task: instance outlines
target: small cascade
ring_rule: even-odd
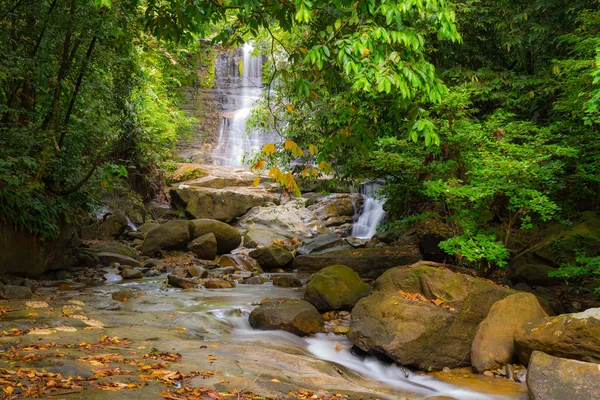
[[[365,197],[365,201],[358,219],[355,218],[355,222],[352,229],[351,235],[359,238],[370,239],[376,232],[378,227],[385,217],[385,212],[383,208],[384,200],[376,197],[375,195],[377,190],[381,188],[381,184],[374,182],[360,184],[359,193]]]
[[[217,58],[215,66],[215,90],[218,94],[218,100],[222,107],[223,118],[220,123],[218,142],[212,153],[214,163],[220,165],[241,167],[244,154],[260,150],[264,144],[273,141],[272,135],[259,129],[247,130],[246,124],[252,110],[263,91],[262,84],[262,65],[265,57],[251,55],[254,49],[251,44],[245,44],[232,54],[228,52],[221,52]]]

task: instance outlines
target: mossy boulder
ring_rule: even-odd
[[[364,283],[356,272],[347,266],[341,265],[333,265],[325,268],[313,275],[307,284],[306,293],[304,299],[316,307],[319,311],[342,310],[351,310],[360,299],[369,295],[371,288],[368,284]]]
[[[569,359],[554,357],[542,352],[536,351],[532,355],[527,372],[527,385],[530,399],[535,400],[592,399],[597,399],[600,393],[600,364],[583,362]]]
[[[138,259],[139,255],[138,251],[126,245],[113,241],[107,242],[101,242],[96,244],[91,247],[92,250],[96,252],[104,252],[123,255],[134,259]]]
[[[119,211],[112,214],[107,217],[101,224],[97,234],[99,240],[112,240],[120,236],[128,227],[129,221],[125,214]]]
[[[255,248],[261,246],[266,246],[276,241],[283,241],[289,239],[284,236],[277,233],[272,230],[264,228],[250,228],[244,236],[244,247],[249,248]]]
[[[197,258],[207,260],[214,260],[217,255],[217,241],[215,235],[211,232],[210,232],[196,238],[188,243],[187,247]]]
[[[526,365],[533,351],[540,351],[558,357],[562,357],[590,362],[600,363],[600,308],[592,308],[580,313],[564,314],[558,316],[535,319],[524,324],[515,334],[515,343],[520,360]]]
[[[194,239],[208,233],[213,233],[217,242],[217,254],[221,255],[229,253],[240,245],[242,240],[240,232],[235,228],[223,222],[212,219],[196,219],[189,221],[191,238]]]
[[[234,267],[236,271],[244,271],[248,272],[255,271],[262,273],[263,271],[257,261],[250,257],[242,254],[227,254],[220,257],[218,263],[220,267]]]
[[[470,355],[471,345],[478,326],[488,314],[493,304],[515,292],[508,289],[466,274],[454,272],[449,269],[429,266],[424,261],[414,266],[391,268],[375,281],[373,291],[370,295],[360,300],[352,310],[351,328],[348,337],[351,342],[363,350],[375,354],[382,354],[401,364],[415,367],[424,370],[438,370],[444,367],[454,368],[470,365]]]
[[[487,316],[478,326],[471,348],[471,363],[475,371],[480,372],[500,367],[508,363],[516,361],[516,352],[514,342],[515,332],[525,323],[538,318],[548,317],[535,295],[528,293],[517,293],[504,298],[493,305]]]
[[[171,220],[149,231],[140,248],[142,255],[151,256],[155,255],[160,250],[172,250],[185,248],[190,240],[190,228],[189,221],[185,220]]]
[[[255,259],[263,269],[281,268],[289,264],[293,259],[293,253],[285,247],[274,244],[256,249],[250,252],[249,256]]]
[[[269,299],[263,302],[259,307],[252,311],[249,317],[249,322],[253,329],[268,330],[283,330],[301,336],[317,333],[321,330],[324,324],[324,320],[315,307],[303,300],[295,299]]]

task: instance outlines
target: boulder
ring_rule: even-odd
[[[536,319],[525,324],[515,334],[515,341],[518,354],[521,361],[526,364],[534,350],[540,351],[558,357],[562,357],[584,361],[600,363],[600,308],[592,308],[580,313],[564,314],[557,316]]]
[[[173,206],[185,209],[186,213],[194,218],[206,218],[215,219],[220,221],[229,222],[247,213],[251,208],[264,205],[265,203],[275,201],[275,197],[259,187],[249,187],[211,188],[192,186],[185,184],[181,184],[170,190]]]
[[[424,370],[439,370],[444,367],[455,368],[469,365],[471,345],[478,326],[488,314],[493,304],[515,292],[489,282],[461,273],[454,272],[449,269],[430,266],[427,262],[420,262],[413,266],[393,268],[386,272],[375,281],[372,294],[358,301],[352,312],[351,328],[348,337],[351,342],[363,350],[375,354],[382,354],[403,365],[411,366]]]
[[[480,373],[484,371],[499,368],[504,365],[516,361],[516,352],[514,344],[514,334],[525,323],[538,318],[547,317],[546,313],[540,305],[535,295],[527,293],[517,293],[504,298],[493,305],[487,316],[478,326],[471,348],[471,364],[475,370]]]
[[[152,230],[160,226],[160,224],[156,222],[149,222],[145,223],[138,228],[138,231],[144,234],[145,235]]]
[[[219,267],[234,267],[236,271],[245,271],[250,272],[254,270],[258,270],[260,274],[263,272],[260,266],[256,260],[251,257],[245,255],[239,254],[233,255],[230,254],[226,255],[222,255],[219,260]]]
[[[193,253],[197,258],[207,260],[214,260],[217,255],[217,241],[215,235],[211,232],[196,238],[188,243],[187,247],[189,251]]]
[[[244,238],[244,247],[249,248],[255,248],[261,246],[266,246],[276,241],[284,241],[288,239],[284,236],[277,233],[269,229],[263,228],[251,228],[245,233]]]
[[[143,255],[149,256],[153,256],[160,250],[172,250],[185,248],[190,239],[190,225],[188,220],[171,220],[153,229],[147,233],[146,237],[141,246],[140,250]]]
[[[144,274],[140,269],[136,268],[127,268],[121,271],[121,276],[125,279],[139,279],[144,277]]]
[[[284,267],[293,260],[293,255],[291,251],[284,247],[273,244],[271,245],[256,249],[250,252],[249,256],[256,260],[263,269],[276,268]]]
[[[223,279],[210,279],[205,282],[204,286],[208,289],[214,289],[233,288],[232,284],[228,281]]]
[[[264,283],[262,278],[259,276],[253,276],[243,280],[243,284],[253,285],[257,285],[262,284]]]
[[[401,265],[409,265],[418,262],[421,256],[418,248],[412,244],[400,247],[393,247],[366,249],[340,250],[332,251],[322,254],[301,255],[296,257],[294,261],[294,266],[298,271],[303,272],[315,273],[325,267],[332,265],[346,265],[358,273],[361,277],[366,278],[375,279],[389,269]]]
[[[196,219],[190,221],[191,233],[191,238],[194,239],[199,237],[208,233],[213,233],[217,242],[217,255],[226,254],[237,248],[241,243],[242,238],[240,232],[235,228],[225,223],[211,219]]]
[[[27,299],[32,297],[32,292],[30,288],[25,286],[4,285],[0,287],[0,299],[12,300],[15,299]]]
[[[127,300],[135,297],[135,295],[131,290],[127,289],[122,289],[120,290],[112,293],[111,295],[112,299],[121,302],[123,302]]]
[[[528,366],[527,377],[527,386],[529,393],[529,398],[533,400],[597,399],[600,393],[600,364],[584,362],[562,358],[554,357],[539,351],[534,351]]]
[[[106,242],[100,242],[91,246],[91,248],[93,251],[110,253],[123,255],[124,256],[135,259],[138,259],[139,257],[137,250],[125,245],[118,242],[112,241]]]
[[[350,194],[336,193],[320,199],[314,204],[308,207],[324,224],[326,226],[338,226],[347,223],[352,222],[356,209],[355,204],[361,203],[362,197],[358,194]]]
[[[281,276],[277,276],[273,277],[273,285],[281,287],[288,288],[302,287],[302,282],[297,278],[293,276],[285,275],[279,275]]]
[[[81,239],[82,240],[87,241],[92,240],[96,240],[97,238],[98,232],[100,225],[99,221],[86,226],[82,226],[80,229],[79,235]]]
[[[249,317],[249,322],[253,329],[270,330],[283,330],[301,336],[316,333],[322,329],[324,322],[322,317],[314,306],[304,300],[292,299],[269,299],[262,302],[260,306],[252,311]]]
[[[247,231],[258,228],[263,229],[268,229],[280,235],[290,238],[298,237],[301,238],[310,238],[317,234],[328,232],[327,228],[318,218],[314,213],[305,207],[307,199],[301,198],[294,198],[282,205],[270,204],[260,207],[256,207],[252,209],[238,221],[238,226]]]
[[[125,265],[136,268],[141,268],[142,264],[138,261],[130,257],[119,254],[104,252],[95,253],[99,263],[105,266],[109,266],[113,263],[118,263],[121,265]]]
[[[188,289],[195,288],[198,284],[199,283],[190,279],[183,278],[176,275],[171,274],[169,275],[168,276],[168,285],[184,289]]]
[[[297,252],[301,255],[305,255],[313,253],[317,253],[332,249],[349,250],[353,248],[343,239],[338,235],[334,233],[324,233],[326,234],[318,235],[316,238],[308,240],[306,242],[303,246],[299,248]]]
[[[364,283],[356,272],[348,267],[343,265],[333,265],[325,268],[313,275],[308,282],[304,299],[316,307],[319,311],[342,310],[351,310],[360,299],[369,295],[371,288],[368,284]]]
[[[112,240],[119,237],[128,227],[129,221],[125,214],[121,212],[115,212],[107,217],[101,224],[98,230],[97,237],[101,240]]]
[[[208,271],[203,268],[203,267],[199,265],[195,265],[188,268],[188,272],[190,276],[194,277],[205,278],[208,276]]]

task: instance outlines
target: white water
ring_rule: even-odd
[[[385,212],[383,208],[384,200],[375,196],[375,192],[382,186],[374,182],[360,184],[359,193],[365,197],[365,202],[362,208],[362,211],[357,220],[354,224],[352,230],[351,235],[363,239],[371,239],[376,232],[379,225],[383,220],[385,216]]]
[[[259,129],[253,129],[247,130],[247,122],[256,103],[263,91],[262,86],[262,57],[252,56],[253,48],[252,44],[246,44],[236,51],[242,53],[232,59],[226,55],[220,56],[216,59],[215,72],[215,86],[217,90],[223,91],[222,101],[224,115],[220,124],[218,142],[212,153],[215,164],[238,167],[243,165],[243,158],[245,154],[260,150],[264,144],[272,141],[271,135]],[[240,76],[239,70],[240,62],[242,72]]]

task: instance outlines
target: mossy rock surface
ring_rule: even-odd
[[[196,219],[189,221],[191,238],[194,239],[211,232],[215,236],[217,243],[217,254],[221,255],[229,253],[240,245],[242,240],[240,232],[232,226],[220,221],[212,219]]]
[[[310,280],[307,284],[306,292],[304,299],[316,307],[319,311],[342,310],[351,310],[360,299],[369,295],[371,288],[368,284],[364,283],[356,272],[347,266],[341,265],[333,265],[325,268],[312,276]]]
[[[185,248],[190,239],[190,228],[189,221],[185,220],[171,220],[153,229],[148,232],[145,239],[140,248],[142,255],[153,256],[160,250],[172,250]]]
[[[304,300],[294,299],[270,299],[265,301],[249,315],[249,322],[253,329],[268,330],[283,330],[301,336],[317,333],[322,329],[324,322],[323,318],[314,306]]]

